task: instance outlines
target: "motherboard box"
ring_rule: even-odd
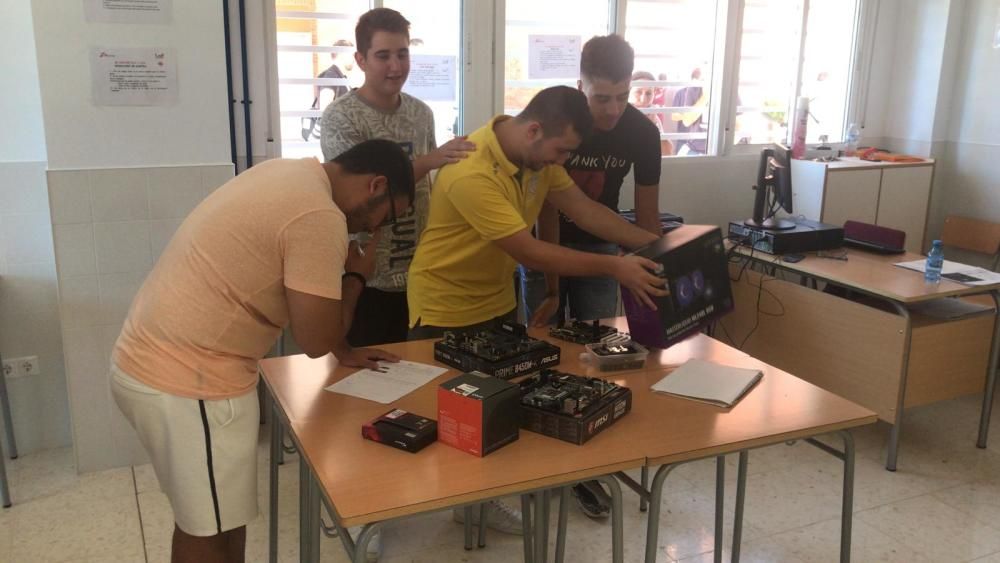
[[[501,379],[510,379],[556,365],[560,362],[560,350],[557,346],[528,336],[525,326],[515,323],[505,322],[496,327],[477,331],[446,331],[443,339],[434,343],[434,359],[444,364],[466,372],[476,371]]]
[[[613,425],[632,409],[632,393],[630,389],[602,379],[584,377],[552,370],[545,370],[525,379],[520,384],[522,415],[522,428],[575,444],[581,445]]]
[[[732,310],[734,303],[729,275],[727,257],[721,230],[716,226],[684,225],[668,233],[653,243],[632,253],[650,259],[662,266],[658,275],[666,280],[671,295],[654,299],[658,310],[651,310],[639,301],[627,290],[622,290],[622,299],[632,339],[650,348],[666,348],[700,330],[707,324]]]
[[[518,439],[520,425],[519,386],[481,373],[472,372],[460,375],[440,385],[438,389],[438,440],[446,444],[471,454],[482,457]]]

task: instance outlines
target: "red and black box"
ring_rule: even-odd
[[[441,384],[438,390],[438,440],[453,447],[474,455],[482,457],[518,439],[521,413],[519,385],[476,372],[462,374]]]
[[[362,434],[363,438],[384,444],[413,453],[422,449],[436,440],[437,436],[437,425],[435,421],[400,409],[394,409],[364,424],[362,428]]]

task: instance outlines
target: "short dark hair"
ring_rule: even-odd
[[[361,142],[334,158],[332,162],[337,163],[345,172],[353,174],[373,174],[386,177],[388,181],[388,191],[396,197],[405,195],[412,206],[415,195],[415,182],[412,164],[406,152],[395,142],[382,139],[374,139]]]
[[[634,66],[634,50],[621,36],[615,34],[593,37],[584,44],[581,55],[580,64],[580,75],[589,79],[605,79],[615,83],[628,79],[632,74]]]
[[[564,132],[567,126],[571,126],[582,139],[588,137],[593,126],[593,118],[589,109],[586,96],[577,89],[566,86],[554,86],[542,90],[536,94],[516,118],[521,121],[538,121],[541,125],[544,136],[548,137],[560,135]]]
[[[360,17],[355,29],[355,38],[358,51],[362,56],[366,56],[368,51],[371,47],[373,37],[376,31],[405,34],[409,39],[409,32],[410,22],[397,11],[387,8],[375,8],[367,12]]]

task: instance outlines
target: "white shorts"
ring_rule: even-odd
[[[200,400],[175,396],[153,389],[111,365],[111,390],[118,407],[138,433],[139,438],[152,460],[152,465],[163,491],[169,499],[177,526],[187,534],[195,536],[211,536],[246,525],[257,517],[257,439],[259,431],[259,406],[256,390],[234,399]]]

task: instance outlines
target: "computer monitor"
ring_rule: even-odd
[[[756,191],[752,218],[745,221],[745,225],[772,230],[786,230],[795,228],[795,223],[774,217],[779,207],[789,213],[793,213],[792,196],[791,163],[791,151],[785,146],[778,143],[773,146],[762,150],[759,163],[757,184],[752,188]]]

